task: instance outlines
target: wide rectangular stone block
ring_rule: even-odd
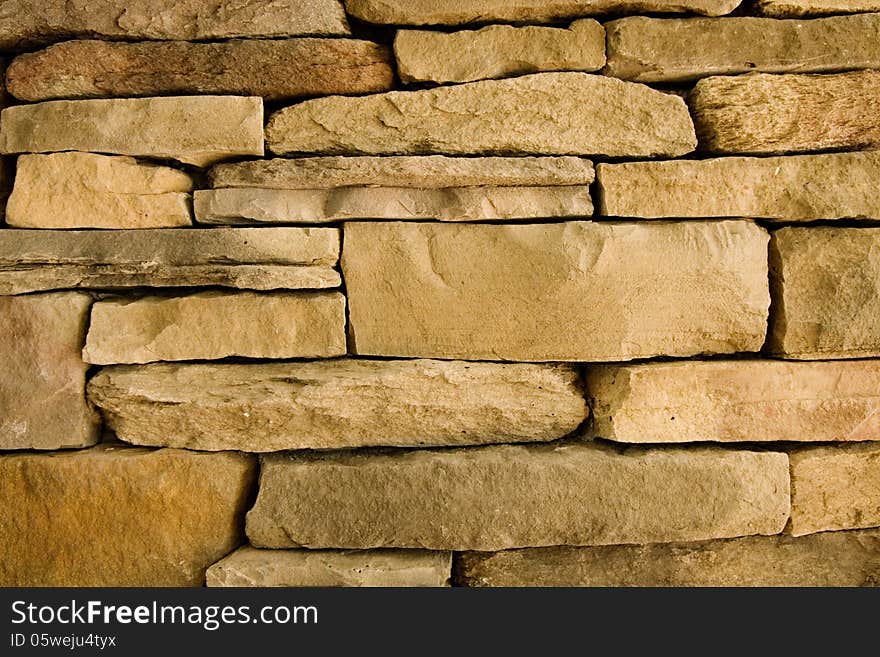
[[[43,290],[80,288],[103,289],[138,287],[186,287],[215,286],[258,290],[339,287],[342,278],[334,268],[338,261],[340,248],[340,231],[334,228],[278,228],[227,228],[179,230],[158,229],[106,231],[0,230],[0,294],[20,294]]]
[[[134,363],[186,360],[211,360],[234,356],[254,358],[307,358],[339,356],[345,354],[345,297],[337,292],[304,293],[203,292],[180,297],[153,297],[100,301],[93,306],[90,325],[83,354],[86,361],[95,364]]]
[[[859,445],[803,448],[790,452],[792,491],[791,521],[788,530],[795,536],[834,530],[867,528],[880,526],[880,447],[876,442]]]
[[[507,445],[443,451],[431,450],[381,454],[348,453],[263,457],[261,485],[255,505],[247,515],[247,533],[253,545],[260,547],[356,548],[407,547],[446,550],[485,550],[565,544],[581,545],[677,541],[779,533],[789,516],[789,480],[787,455],[778,453],[704,449],[629,450],[624,453],[595,443],[527,447]]]
[[[207,570],[207,586],[213,587],[446,587],[451,574],[452,553],[448,551],[402,550],[380,549],[364,551],[320,550],[262,550],[249,547],[242,547]]]
[[[61,100],[9,107],[3,110],[0,125],[0,153],[37,153],[63,151],[86,151],[177,160],[198,166],[206,166],[226,158],[249,155],[263,156],[263,120],[262,99],[258,97],[216,96],[175,96],[146,98]]]
[[[767,232],[749,221],[618,224],[582,222],[530,225],[493,225],[379,222],[346,224],[342,263],[350,304],[350,332],[354,353],[366,355],[533,361],[612,361],[666,355],[682,356],[759,350],[765,339],[769,298],[767,278]]]
[[[100,445],[88,450],[51,454],[0,455],[0,479],[3,483],[3,503],[0,507],[0,529],[4,545],[0,568],[0,586],[127,586],[202,586],[207,568],[242,543],[242,519],[255,482],[256,464],[252,458],[237,453],[205,454],[169,449],[155,451]]]
[[[608,77],[575,72],[537,74],[505,80],[490,80],[412,91],[396,91],[356,98],[328,97],[306,101],[274,112],[266,129],[268,147],[273,153],[362,154],[412,155],[438,153],[473,155],[598,155],[621,157],[679,156],[692,151],[697,146],[692,123],[683,98]]]
[[[809,16],[844,13],[874,12],[880,11],[880,3],[876,0],[757,0],[757,7],[760,12],[766,15],[779,17],[800,16]]]
[[[801,441],[853,441],[880,440],[880,360],[838,361],[804,363],[768,360],[712,360],[624,365],[600,365],[587,367],[585,382],[592,402],[594,434],[603,438],[634,443]]]
[[[775,157],[728,157],[715,159],[601,164],[597,167],[599,186],[597,202],[600,214],[606,216],[650,218],[674,218],[745,217],[798,221],[841,219],[880,219],[880,151]]]
[[[195,449],[264,452],[291,449],[316,449],[379,446],[465,445],[487,443],[546,441],[559,438],[576,430],[589,414],[575,369],[558,365],[500,364],[420,360],[384,361],[342,359],[304,363],[124,366],[103,369],[89,383],[89,400],[100,408],[108,424],[122,440],[136,444],[184,447]]]
[[[60,293],[19,297],[0,297],[0,369],[3,373],[0,383],[0,450],[21,449],[54,449],[89,446],[97,442],[100,425],[99,417],[85,401],[86,365],[81,357],[91,299],[88,295],[77,293]]]
[[[880,530],[865,530],[819,534],[796,538],[788,536],[759,536],[691,543],[586,547],[555,547],[512,550],[493,553],[468,552],[456,558],[456,583],[467,586],[518,587],[529,586],[562,587],[584,586],[597,587],[801,587],[805,586],[846,587],[880,585]]]

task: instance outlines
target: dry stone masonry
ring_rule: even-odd
[[[876,0],[269,0],[0,0],[0,498],[0,586],[879,586],[880,578],[880,6]]]

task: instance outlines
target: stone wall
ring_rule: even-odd
[[[0,229],[0,543],[0,585],[418,586],[597,585],[870,585],[880,583],[880,183],[880,17],[877,0],[761,0],[738,9],[736,0],[289,0],[2,1],[0,25],[6,84],[0,128],[6,222]]]

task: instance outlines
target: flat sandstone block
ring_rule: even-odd
[[[266,129],[267,144],[272,153],[367,154],[427,154],[431,153],[509,155],[600,155],[625,157],[678,156],[693,151],[696,145],[692,122],[682,98],[643,86],[597,75],[573,72],[565,73],[542,73],[506,80],[489,80],[415,91],[399,91],[354,98],[330,97],[311,100],[274,112]]]
[[[247,517],[247,534],[257,547],[361,548],[398,547],[459,550],[495,550],[517,547],[569,544],[579,545],[679,541],[781,532],[789,515],[789,480],[787,455],[778,453],[704,449],[629,450],[624,453],[595,443],[536,446],[496,446],[455,450],[426,450],[381,454],[284,455],[263,457],[262,479],[257,501]]]
[[[355,354],[369,355],[534,361],[612,361],[666,355],[684,356],[759,350],[764,342],[769,301],[765,231],[749,221],[616,224],[582,222],[530,225],[496,225],[371,222],[346,224],[342,263],[350,303],[350,333]]]
[[[600,437],[622,442],[640,443],[790,441],[851,441],[880,440],[880,361],[864,360],[799,363],[769,360],[715,360],[648,364],[589,366],[584,379],[592,402],[594,433]]]
[[[328,292],[302,293],[203,292],[180,297],[149,297],[98,302],[93,306],[89,330],[83,354],[86,361],[94,364],[139,363],[167,360],[211,360],[234,356],[256,358],[307,358],[339,356],[345,353],[345,299],[341,294]]]
[[[342,278],[333,267],[339,262],[340,232],[333,228],[229,228],[176,230],[154,229],[115,231],[0,230],[0,294],[20,294],[43,290],[79,288],[104,289],[135,287],[183,287],[216,286],[260,290],[339,287]]]
[[[86,366],[81,355],[91,300],[88,295],[76,293],[62,293],[21,297],[0,297],[0,369],[3,373],[0,385],[0,450],[21,449],[54,449],[89,446],[97,442],[100,425],[98,416],[85,401]]]
[[[173,446],[212,451],[229,449],[252,452],[378,446],[461,445],[555,440],[576,430],[589,414],[575,369],[559,365],[501,364],[419,360],[382,361],[344,359],[303,363],[188,365],[160,365],[105,368],[89,382],[89,399],[102,410],[106,421],[121,439],[135,444]]]
[[[792,510],[789,531],[794,536],[833,530],[866,528],[880,526],[880,447],[873,443],[858,445],[802,448],[791,452]]]
[[[207,570],[207,583],[209,587],[445,587],[451,575],[452,552],[447,551],[404,550],[382,549],[364,551],[322,550],[261,550],[246,546],[241,548]]]
[[[65,152],[46,155],[23,155],[18,157],[14,188],[7,205],[7,222],[10,226],[28,228],[93,228],[116,229],[175,227],[191,225],[190,194],[194,183],[190,175],[172,168],[140,163],[130,157],[100,155],[91,153]]]
[[[691,543],[589,547],[547,547],[487,553],[469,552],[456,557],[456,583],[471,586],[513,587],[534,586],[570,587],[574,586],[607,587],[721,587],[816,586],[829,587],[880,586],[880,531],[866,530],[818,534],[797,538],[786,536],[759,536]]]
[[[449,82],[464,82],[546,71],[596,71],[605,64],[605,33],[601,24],[591,18],[573,22],[568,28],[528,26],[491,25],[478,30],[447,33],[424,30],[398,30],[394,42],[394,51],[400,77],[404,82],[425,81],[442,83]]]
[[[765,15],[778,17],[797,16],[810,16],[842,13],[876,12],[880,11],[880,3],[876,0],[758,0],[757,7]]]
[[[880,219],[880,151],[778,157],[731,157],[702,160],[601,164],[597,166],[599,214],[605,216],[651,218],[674,218],[745,217],[798,221],[838,219]]]
[[[248,155],[263,156],[263,120],[262,99],[257,97],[217,96],[176,96],[166,97],[114,99],[62,100],[9,107],[3,110],[0,125],[0,153],[74,151],[95,151],[105,153],[171,159],[198,166],[206,166],[225,158]]]
[[[99,446],[92,449],[54,454],[0,455],[0,475],[4,488],[4,503],[0,508],[0,531],[4,538],[4,557],[0,562],[0,584],[7,586],[202,586],[207,568],[242,543],[242,520],[256,475],[255,460],[240,454],[201,454],[179,450],[150,450]]]
[[[20,55],[11,63],[8,73],[8,86],[11,94],[24,101],[39,101],[60,98],[154,96],[176,94],[222,94],[263,97],[269,101],[320,95],[366,93],[386,91],[393,87],[393,70],[390,51],[384,46],[361,40],[302,38],[281,40],[236,40],[219,43],[159,42],[126,43],[86,40],[59,43],[39,52]]]

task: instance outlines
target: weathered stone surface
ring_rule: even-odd
[[[329,35],[350,33],[339,0],[207,0],[93,0],[89,2],[71,2],[67,0],[4,0],[3,13],[0,17],[0,49],[14,50],[37,44],[74,37],[93,36],[128,39],[161,40],[175,39],[186,40],[221,39],[248,36],[275,37],[299,35]]]
[[[570,544],[605,544],[694,540],[781,532],[789,515],[789,465],[786,454],[713,449],[644,451],[636,449],[622,452],[593,443],[523,447],[507,445],[445,451],[429,450],[383,454],[346,453],[264,457],[259,495],[247,518],[247,533],[253,544],[262,547],[412,547],[459,550],[495,550],[516,547]]]
[[[464,82],[546,71],[596,71],[605,64],[605,35],[603,27],[592,18],[573,22],[568,28],[528,26],[491,25],[478,30],[447,33],[425,30],[399,30],[395,36],[394,49],[399,75],[404,82],[424,81],[439,82]]]
[[[276,293],[272,294],[203,292],[181,297],[152,297],[98,302],[93,306],[90,326],[83,355],[86,361],[94,364],[141,363],[165,360],[210,360],[233,356],[260,358],[298,358],[339,356],[345,353],[345,299],[340,293]]]
[[[190,195],[194,182],[188,174],[169,167],[138,163],[134,158],[74,152],[64,152],[45,155],[23,155],[18,158],[13,191],[7,203],[7,222],[10,226],[30,228],[95,228],[114,229],[186,226],[191,224]]]
[[[91,298],[78,292],[20,297],[0,297],[0,369],[3,373],[0,385],[0,449],[54,449],[92,445],[97,441],[100,423],[97,414],[85,403],[86,367],[80,353],[84,339]]]
[[[211,185],[216,188],[315,189],[355,186],[407,187],[431,189],[454,187],[497,186],[543,186],[588,185],[594,181],[594,170],[591,161],[576,157],[451,157],[439,155],[421,156],[366,156],[352,157],[336,156],[297,158],[279,158],[217,165],[210,170]]]
[[[355,353],[374,355],[532,361],[611,361],[665,355],[683,356],[711,352],[758,351],[764,341],[769,301],[766,248],[768,234],[750,221],[611,224],[584,222],[511,226],[428,223],[346,223],[342,263],[350,303],[350,330]]]
[[[202,450],[234,450],[262,452],[292,449],[339,448],[370,446],[460,445],[554,440],[574,431],[589,415],[575,369],[557,365],[501,364],[419,360],[408,361],[331,360],[306,363],[124,366],[104,369],[89,382],[89,397],[121,439],[135,444],[183,447]]]
[[[876,0],[757,0],[757,7],[765,15],[778,17],[799,16],[811,16],[844,13],[875,12],[880,11],[880,3]]]
[[[547,547],[487,553],[468,552],[456,558],[456,582],[468,586],[518,587],[527,586],[624,586],[629,587],[708,586],[712,587],[823,586],[851,587],[880,585],[880,531],[866,530],[819,534],[797,538],[786,536],[760,536],[692,543],[587,547]]]
[[[663,19],[644,17],[629,17],[606,23],[608,58],[604,73],[620,78],[642,82],[682,82],[712,75],[737,74],[758,71],[773,73],[836,72],[855,69],[880,67],[880,15],[851,15],[808,20],[780,20],[752,17]]]
[[[880,526],[880,448],[875,442],[859,445],[802,448],[791,452],[792,511],[789,532],[796,536],[829,530],[854,529]]]
[[[272,115],[266,130],[269,150],[277,154],[301,152],[335,154],[493,154],[584,155],[597,154],[626,157],[679,156],[694,150],[696,143],[693,126],[685,104],[680,97],[611,78],[574,72],[562,73],[542,73],[506,80],[489,80],[415,91],[401,91],[356,98],[334,97],[314,99],[281,110]]]
[[[592,400],[594,431],[597,436],[618,441],[635,443],[793,441],[851,441],[880,440],[880,361],[867,360],[802,363],[767,360],[715,360],[629,365],[590,366],[586,373],[586,385]]]
[[[162,42],[127,43],[86,40],[61,43],[38,52],[20,55],[9,66],[8,83],[10,93],[21,100],[38,101],[61,98],[155,96],[173,94],[222,94],[263,97],[269,101],[318,95],[382,92],[392,88],[394,78],[390,52],[386,47],[362,40],[303,38],[282,40],[237,40],[218,43]]]
[[[729,13],[738,6],[739,0],[527,0],[520,1],[504,0],[344,0],[347,11],[355,17],[368,22],[405,25],[454,25],[497,21],[508,22],[544,22],[589,15],[622,12],[680,13],[691,12],[708,15],[721,15]],[[862,2],[866,0],[848,0]]]
[[[880,101],[880,71],[858,71],[849,73],[816,75],[774,75],[757,73],[742,76],[706,78],[698,82],[688,98],[695,124],[701,150],[716,153],[747,153],[764,154],[842,149],[855,150],[880,146],[880,119],[874,109]]]
[[[219,228],[208,230],[51,231],[43,230],[0,230],[0,294],[19,294],[43,290],[80,288],[103,289],[134,287],[174,287],[217,286],[258,290],[339,287],[342,278],[333,267],[339,261],[340,231],[332,228]]]
[[[206,568],[242,543],[242,521],[255,477],[255,460],[240,454],[203,454],[169,449],[154,451],[139,449],[99,446],[92,449],[58,454],[0,455],[0,476],[4,493],[0,514],[0,531],[5,545],[0,565],[0,584],[5,586],[202,586]]]
[[[880,152],[857,152],[761,158],[731,157],[702,160],[601,164],[597,166],[599,214],[607,216],[657,218],[753,217],[791,221],[808,221],[820,219],[880,219]]]
[[[807,228],[786,228],[774,232],[770,248],[771,286],[774,303],[770,321],[769,346],[772,352],[787,358],[806,359],[879,357],[880,351],[880,228],[851,228],[811,227]]]
[[[217,96],[179,96],[147,98],[121,99],[62,100],[9,107],[3,110],[0,125],[0,153],[72,151],[95,151],[105,153],[172,159],[199,166],[206,166],[225,158],[244,155],[263,155],[262,99],[257,97]]]
[[[447,551],[401,550],[381,549],[365,551],[321,550],[264,550],[242,547],[207,570],[207,586],[212,587],[397,587],[442,587],[447,585],[451,572],[452,553]]]
[[[592,216],[593,210],[589,185],[552,187],[469,187],[430,189],[399,187],[341,187],[330,189],[309,189],[293,190],[230,188],[198,191],[194,194],[194,208],[197,222],[213,224],[285,223],[294,222],[322,223],[352,219],[417,219],[449,221],[496,220],[535,218]]]

